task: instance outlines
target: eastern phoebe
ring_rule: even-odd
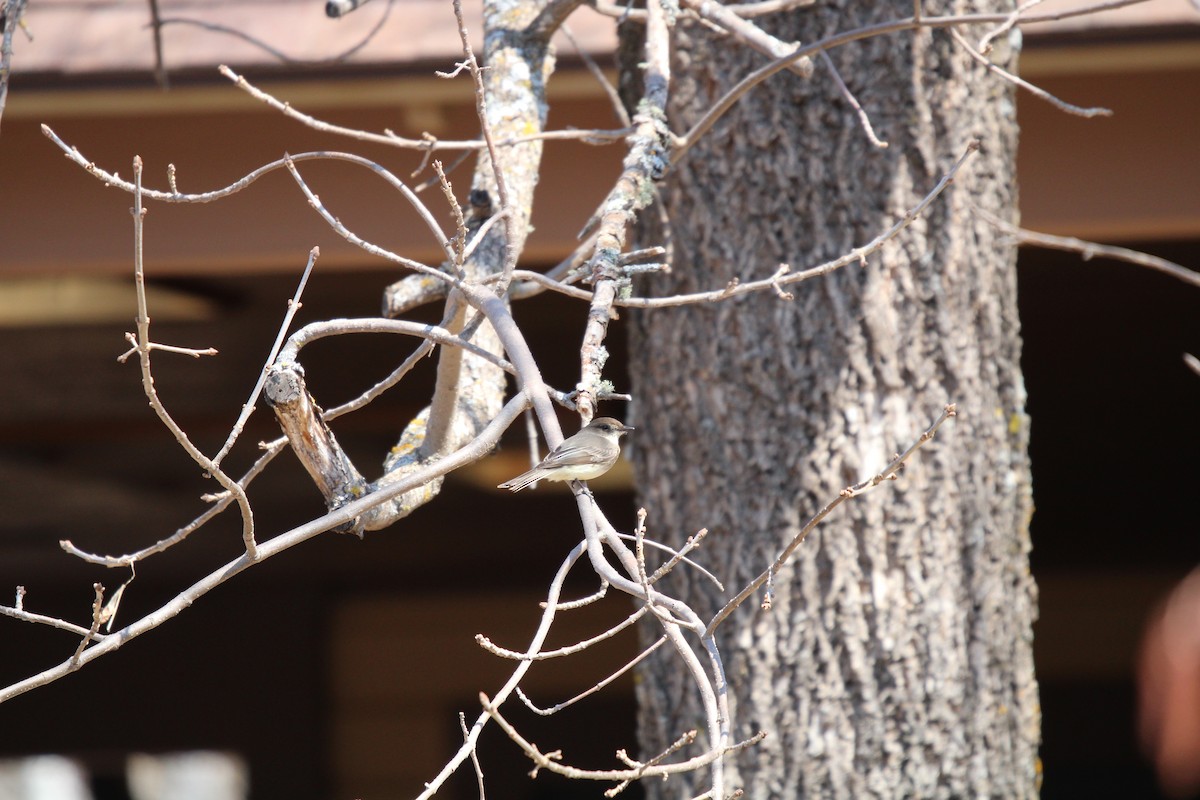
[[[534,468],[498,486],[515,492],[541,480],[555,481],[590,480],[606,473],[616,462],[620,454],[619,438],[627,432],[634,429],[611,417],[601,417],[592,420],[588,425],[572,436],[566,439]]]

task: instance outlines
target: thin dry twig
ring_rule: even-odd
[[[785,43],[724,5],[710,0],[683,0],[682,4],[694,12],[703,20],[710,23],[727,32],[753,49],[772,58],[784,58],[790,55],[797,45]],[[789,62],[787,69],[805,79],[810,78],[813,72],[813,65],[810,58],[802,57]]]
[[[34,624],[38,624],[68,632],[83,637],[91,636],[92,641],[103,641],[106,635],[97,633],[90,634],[89,629],[61,619],[27,611],[23,608],[24,592],[24,587],[18,587],[17,603],[13,607],[0,605],[0,616],[5,616],[17,620]]]
[[[567,25],[563,24],[559,29],[562,34],[572,45],[576,54],[601,88],[607,98],[615,116],[627,132],[633,133],[632,122],[616,88],[608,78],[604,71],[591,56],[579,43]]]
[[[661,752],[645,762],[641,762],[629,757],[625,750],[617,751],[617,757],[629,766],[640,769],[660,763],[675,753],[694,742],[698,732],[694,729],[686,732]],[[626,780],[605,792],[605,797],[614,797],[628,787],[633,782]],[[711,792],[706,794],[711,796]]]
[[[845,489],[807,522],[769,568],[746,586],[720,610],[709,624],[706,631],[709,635],[756,591],[771,580],[795,551],[806,539],[809,533],[830,513],[844,502],[882,484],[885,480],[894,480],[906,462],[918,448],[931,439],[942,424],[957,413],[955,404],[945,405],[941,414],[908,449],[898,455],[879,473]]]
[[[481,765],[479,761],[476,747],[472,743],[470,751],[470,757],[476,777],[479,800],[485,800],[485,792],[484,777]],[[459,712],[458,716],[460,729],[465,743],[469,741],[470,733],[466,725],[465,716],[464,712]]]
[[[172,534],[140,550],[125,555],[115,556],[94,554],[81,550],[69,540],[60,540],[59,545],[66,552],[87,562],[111,568],[131,566],[147,557],[164,551],[184,540],[192,533],[217,516],[234,502],[234,496],[227,491],[214,495],[206,495],[205,499],[215,504],[185,526],[178,529]],[[268,444],[261,445],[265,452],[238,481],[238,485],[244,490],[265,468],[273,458],[281,452],[286,444],[286,439],[280,438]]]
[[[628,297],[614,299],[613,306],[649,309],[721,301],[752,293],[771,290],[779,293],[782,287],[825,275],[854,263],[862,263],[922,215],[925,211],[954,181],[957,174],[979,148],[978,141],[971,141],[957,161],[928,193],[891,226],[867,243],[827,262],[801,270],[778,269],[768,278],[743,282],[736,279],[724,288],[657,298]],[[514,279],[536,283],[552,291],[579,299],[591,299],[592,294],[536,272],[520,270],[514,273]]]
[[[339,135],[355,140],[429,152],[441,150],[464,150],[471,152],[486,149],[488,144],[483,139],[460,140],[439,140],[426,133],[427,138],[410,138],[402,137],[389,130],[381,134],[338,125],[324,121],[296,109],[289,103],[282,101],[251,83],[225,65],[218,68],[222,75],[255,99],[314,130]],[[495,141],[495,147],[507,147],[537,141],[574,141],[595,145],[605,145],[617,142],[632,132],[627,129],[566,129],[506,138]]]
[[[313,246],[296,290],[287,303],[287,309],[270,352],[260,372],[259,377],[247,401],[243,406],[242,411],[232,428],[225,443],[212,462],[218,466],[231,449],[244,428],[247,421],[255,409],[269,370],[284,342],[285,337],[297,312],[301,306],[301,299],[309,278],[319,254],[319,248]]]
[[[296,159],[290,156],[285,156],[283,163],[308,200],[310,205],[327,223],[330,227],[347,241],[365,251],[427,276],[440,280],[461,289],[461,280],[441,270],[395,253],[361,238],[348,229],[341,221],[324,206],[319,197],[308,186],[296,167]],[[448,256],[453,258],[453,249],[433,220],[432,225],[439,235],[439,240]]]
[[[864,131],[869,141],[877,148],[884,149],[888,147],[888,143],[880,139],[875,132],[867,114],[841,77],[832,59],[826,50],[822,50],[820,54],[823,62],[828,69],[843,97],[855,112]]]
[[[762,732],[748,739],[718,750],[710,750],[698,756],[679,762],[668,764],[644,764],[632,769],[604,770],[586,770],[562,764],[560,752],[543,753],[537,746],[525,739],[501,713],[497,704],[481,692],[480,702],[486,714],[490,716],[512,741],[516,743],[535,764],[532,776],[543,769],[569,778],[608,781],[624,781],[637,780],[647,777],[661,777],[693,771],[718,761],[727,755],[740,751],[761,741],[766,735]]]
[[[1101,107],[1080,107],[1062,100],[1048,92],[1001,68],[979,52],[954,28],[950,28],[949,32],[953,40],[961,46],[971,58],[990,72],[1048,102],[1066,113],[1087,118],[1099,116],[1110,116],[1114,113],[1109,109]]]
[[[1182,357],[1186,366],[1196,374],[1200,376],[1200,359],[1189,353],[1184,353]]]
[[[606,597],[609,584],[601,577],[599,588],[591,594],[573,600],[560,602],[558,606],[558,610],[574,610],[591,604],[599,601]]]
[[[80,666],[80,660],[85,649],[95,638],[103,621],[102,616],[102,611],[104,607],[104,586],[98,582],[93,584],[95,595],[92,608],[92,620],[91,627],[85,634],[78,646],[69,663],[74,670]]]
[[[584,554],[584,545],[577,545],[567,556],[550,582],[546,601],[542,604],[543,612],[537,629],[531,639],[529,652],[537,652],[545,642],[557,610],[560,606],[558,601],[567,575]],[[436,777],[425,784],[425,789],[415,800],[427,800],[434,795],[469,755],[474,748],[483,730],[491,719],[491,715],[485,710],[476,719],[463,744],[452,758],[448,760]],[[496,694],[493,702],[497,707],[503,704],[512,694],[532,665],[532,661],[520,660],[509,678]]]
[[[533,703],[518,686],[517,692],[518,697],[529,710],[541,716],[551,716],[600,691],[635,667],[660,647],[668,641],[668,637],[664,635],[659,639],[621,667],[589,688],[567,700],[547,708],[540,707]]]
[[[683,136],[675,136],[671,162],[675,164],[682,159],[694,144],[742,97],[753,88],[787,67],[795,60],[835,47],[871,37],[921,28],[949,28],[966,24],[1007,22],[1010,14],[976,14],[933,16],[923,16],[918,13],[910,17],[877,23],[826,37],[811,44],[802,46],[789,55],[778,59],[745,76],[712,105],[702,118]],[[1149,0],[1109,0],[1059,12],[1021,17],[1017,24],[1054,21],[1142,3]]]
[[[1078,253],[1085,262],[1097,257],[1122,261],[1157,271],[1193,286],[1200,287],[1200,273],[1176,263],[1148,253],[1118,246],[1102,244],[1073,237],[1059,236],[1017,227],[982,209],[977,208],[973,210],[990,224],[1013,237],[1018,244],[1027,245]]]
[[[978,51],[984,56],[989,55],[992,49],[991,42],[1000,36],[1012,30],[1025,12],[1034,7],[1041,4],[1045,0],[1027,0],[1011,13],[1009,17],[1002,23],[986,33],[980,40],[977,46]]]
[[[253,561],[256,556],[253,513],[244,490],[196,447],[163,405],[157,393],[151,371],[149,328],[150,324],[145,288],[145,278],[143,260],[143,225],[146,211],[142,203],[141,181],[143,168],[141,158],[134,156],[134,207],[132,211],[134,223],[134,249],[135,289],[137,300],[137,314],[136,321],[138,350],[143,390],[153,410],[181,446],[196,463],[236,499],[242,514],[242,536],[247,556]]]
[[[478,633],[475,638],[480,647],[493,655],[512,660],[528,660],[539,661],[576,654],[594,645],[611,638],[632,625],[646,613],[646,607],[640,607],[616,625],[597,635],[573,644],[550,650],[534,652],[520,652],[498,646],[487,637]],[[560,604],[557,610],[564,610],[564,604]]]
[[[93,644],[83,652],[77,665],[70,659],[29,678],[0,689],[0,703],[66,676],[82,665],[112,652],[130,640],[154,629],[193,605],[204,595],[251,567],[334,528],[352,521],[372,508],[420,485],[484,457],[494,449],[504,431],[510,426],[526,407],[527,399],[520,395],[509,401],[498,415],[475,438],[458,450],[394,483],[259,544],[257,559],[246,554],[218,568],[174,597],[158,609],[116,632],[102,638],[98,634],[92,637]]]

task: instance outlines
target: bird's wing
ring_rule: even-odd
[[[608,458],[611,454],[607,448],[584,446],[565,446],[560,446],[548,455],[544,461],[539,464],[539,468],[549,468],[586,465],[602,462]]]

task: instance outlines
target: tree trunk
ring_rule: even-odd
[[[749,93],[672,171],[662,185],[676,250],[672,270],[640,287],[654,296],[722,287],[732,279],[768,277],[782,261],[799,270],[847,252],[879,234],[927,194],[974,137],[983,149],[925,214],[866,263],[792,286],[793,301],[766,292],[716,304],[632,313],[631,352],[638,432],[633,449],[651,536],[677,544],[703,526],[712,530],[699,554],[731,587],[722,597],[694,571],[676,570],[668,587],[710,618],[739,587],[765,569],[806,520],[850,484],[875,474],[954,401],[960,411],[901,473],[900,479],[841,506],[809,538],[775,580],[773,608],[764,612],[753,599],[727,621],[717,636],[728,672],[735,741],[767,730],[765,741],[731,758],[728,785],[755,797],[1035,797],[1038,790],[1039,706],[1031,652],[1037,593],[1028,566],[1031,497],[1013,246],[971,210],[973,204],[1010,221],[1015,218],[1015,105],[1011,89],[970,61],[943,30],[869,38],[830,53],[888,149],[872,146],[820,58],[810,81],[784,72]],[[683,132],[738,78],[763,62],[762,56],[681,17],[676,29],[670,129]],[[701,719],[700,704],[668,654],[645,664],[639,686],[643,755],[658,753]],[[838,1],[787,12],[765,26],[783,40],[803,42],[911,12],[911,6]],[[700,784],[676,778],[646,784],[651,797],[690,797]],[[982,3],[924,8],[924,14],[970,12]],[[1004,37],[991,57],[1004,65]]]

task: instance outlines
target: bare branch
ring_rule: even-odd
[[[329,123],[295,109],[291,104],[280,100],[255,86],[225,65],[220,65],[219,72],[252,97],[266,104],[288,117],[296,120],[313,129],[346,137],[354,140],[423,151],[458,150],[476,151],[486,149],[487,144],[483,139],[460,140],[439,140],[426,134],[427,138],[408,138],[402,137],[389,130],[379,134]],[[496,141],[496,147],[508,147],[531,142],[552,140],[573,141],[598,145],[610,144],[620,140],[632,131],[626,129],[566,129],[503,138]]]
[[[93,584],[95,595],[92,608],[92,620],[91,627],[84,635],[69,663],[74,670],[80,666],[80,660],[85,649],[95,638],[103,621],[102,617],[104,590],[103,585],[97,582]]]
[[[616,88],[596,62],[578,42],[567,25],[563,24],[559,30],[574,48],[576,56],[580,58],[585,67],[597,82],[606,96],[617,118],[629,133],[633,133],[632,123]]]
[[[1151,254],[1122,247],[1097,243],[1072,237],[1057,236],[1017,227],[977,207],[975,211],[984,220],[1013,237],[1018,244],[1028,245],[1077,253],[1087,262],[1096,257],[1108,258],[1149,268],[1196,287],[1200,287],[1200,273],[1176,263]]]
[[[1025,12],[1034,7],[1041,4],[1045,0],[1026,0],[1002,23],[991,30],[981,38],[977,48],[980,53],[985,56],[992,52],[991,42],[998,37],[1012,30]]]
[[[475,744],[471,744],[470,757],[477,780],[478,793],[480,800],[485,800],[485,794],[484,779]],[[465,743],[469,741],[470,733],[466,725],[464,712],[459,712],[458,716],[460,728]]]
[[[297,361],[300,350],[311,343],[328,337],[359,333],[398,334],[426,339],[440,345],[459,348],[480,358],[508,373],[515,375],[516,371],[511,363],[470,341],[463,339],[444,328],[435,325],[373,317],[336,319],[310,323],[294,333],[281,350],[276,361],[284,363]]]
[[[494,719],[501,728],[526,754],[535,764],[534,774],[543,769],[569,778],[608,781],[622,781],[637,780],[647,777],[659,777],[693,771],[701,767],[713,764],[725,756],[756,744],[766,736],[761,732],[752,738],[718,750],[711,750],[685,761],[669,764],[646,764],[633,769],[615,770],[586,770],[560,764],[560,755],[541,752],[535,745],[524,738],[500,712],[497,704],[481,693],[480,701],[486,713]],[[681,747],[692,740],[693,735],[689,735]]]
[[[219,465],[235,443],[256,406],[270,366],[274,361],[282,346],[295,315],[301,306],[301,298],[316,261],[319,256],[319,248],[315,247],[310,251],[309,257],[296,290],[288,302],[286,311],[275,341],[260,373],[259,377],[250,395],[223,446],[213,460],[214,464]]]
[[[543,660],[576,654],[600,642],[611,638],[632,625],[646,613],[646,608],[641,606],[619,623],[600,634],[579,642],[552,650],[533,653],[516,651],[498,646],[482,634],[477,634],[475,638],[480,647],[494,655],[512,660]],[[562,610],[565,606],[561,603],[557,610]]]
[[[531,640],[528,652],[538,652],[545,641],[557,610],[563,584],[571,568],[577,563],[584,553],[584,544],[576,546],[566,557],[551,581],[547,593],[547,600],[542,604],[543,611],[538,627]],[[425,784],[425,789],[415,800],[427,800],[434,795],[474,749],[480,735],[492,716],[485,709],[477,718],[470,730],[463,745],[445,765],[435,778]],[[534,662],[527,660],[521,660],[505,683],[496,694],[493,703],[497,708],[509,698]]]
[[[515,397],[506,404],[499,415],[486,426],[477,437],[454,453],[390,485],[259,544],[257,559],[244,555],[218,568],[153,612],[120,630],[103,638],[95,637],[93,645],[85,650],[76,665],[71,659],[22,681],[0,689],[0,703],[62,678],[82,665],[116,650],[119,646],[157,627],[185,610],[210,591],[254,565],[359,517],[375,506],[431,480],[479,459],[491,452],[504,432],[526,407],[525,397]]]
[[[78,548],[69,540],[60,540],[60,547],[66,552],[88,562],[111,568],[130,566],[151,555],[162,552],[182,541],[227,508],[234,502],[234,496],[228,492],[223,492],[218,495],[205,496],[215,504],[187,525],[177,530],[171,535],[145,548],[130,554],[118,556],[107,556],[89,553]],[[244,489],[264,470],[266,466],[286,446],[286,439],[282,438],[263,446],[266,451],[237,483]]]
[[[868,116],[841,77],[834,63],[826,50],[822,50],[820,54],[823,62],[826,66],[847,103],[854,109],[865,132],[869,141],[877,148],[884,149],[888,147],[888,143],[878,138],[871,124]]]
[[[954,41],[962,47],[972,59],[984,67],[990,72],[1026,90],[1067,113],[1087,118],[1099,116],[1111,116],[1113,112],[1109,109],[1101,107],[1095,107],[1085,108],[1068,103],[1058,98],[1046,91],[1010,73],[993,63],[980,53],[954,28],[950,28],[949,32]]]
[[[675,137],[675,146],[670,163],[677,163],[700,138],[746,93],[798,59],[851,42],[886,34],[921,28],[947,28],[960,25],[991,22],[1004,23],[1010,19],[1010,14],[971,14],[928,17],[917,14],[911,17],[878,23],[829,36],[811,44],[800,47],[792,53],[758,69],[743,78],[721,97],[685,135]],[[1022,17],[1017,24],[1053,21],[1142,3],[1148,0],[1110,0],[1060,12]]]
[[[596,395],[608,354],[603,345],[619,287],[628,284],[628,277],[622,272],[619,257],[625,246],[627,229],[652,195],[648,190],[654,180],[661,177],[667,166],[664,142],[666,134],[666,110],[670,81],[669,34],[666,18],[660,0],[651,0],[647,6],[648,14],[645,52],[644,95],[636,121],[637,132],[630,140],[629,152],[624,162],[623,171],[601,207],[594,254],[588,265],[593,285],[593,293],[580,352],[581,370],[576,399],[583,422],[590,421],[595,412]]]
[[[768,278],[743,282],[737,279],[725,288],[659,298],[630,297],[614,299],[613,306],[635,308],[664,308],[691,304],[721,301],[752,293],[771,290],[779,293],[782,287],[825,275],[852,264],[865,262],[866,258],[876,252],[924,213],[927,208],[953,183],[957,174],[979,148],[979,142],[973,141],[968,144],[959,158],[926,196],[886,230],[867,243],[835,259],[798,271],[779,269]],[[591,299],[588,293],[539,273],[528,271],[516,271],[513,278],[534,283],[564,295],[581,299]]]
[[[6,616],[10,618],[25,622],[43,625],[72,633],[76,635],[85,637],[89,635],[89,629],[60,619],[30,612],[23,609],[23,587],[19,587],[17,606],[12,607],[0,605],[0,616]],[[90,634],[93,641],[103,641],[106,635],[97,633]]]
[[[769,34],[756,25],[726,6],[710,0],[683,0],[683,5],[697,14],[700,18],[718,26],[757,51],[775,59],[787,58],[798,45],[788,44]],[[804,79],[812,77],[813,65],[809,57],[802,57],[789,61],[787,68]]]
[[[517,693],[524,705],[536,714],[543,716],[550,716],[569,707],[591,695],[597,693],[636,666],[669,640],[665,634],[624,665],[606,677],[582,692],[569,699],[548,708],[541,708],[536,705],[518,688]]]
[[[349,242],[363,250],[427,276],[437,278],[453,285],[459,285],[459,280],[440,270],[397,254],[363,239],[352,232],[334,215],[326,208],[319,198],[307,185],[295,165],[295,159],[289,156],[285,156],[283,163],[299,186],[311,205],[333,230]],[[448,241],[437,227],[435,222],[430,222],[440,235],[440,243],[449,255],[453,257],[453,251]]]
[[[256,557],[253,515],[248,499],[243,489],[197,448],[168,412],[158,396],[151,372],[149,329],[150,321],[146,299],[143,260],[143,225],[146,211],[143,207],[141,186],[142,164],[141,158],[135,156],[133,165],[135,181],[134,186],[135,205],[132,211],[134,223],[134,248],[135,288],[137,300],[137,343],[143,390],[152,408],[164,425],[193,460],[235,498],[241,511],[243,526],[242,536],[247,555],[252,560]]]

